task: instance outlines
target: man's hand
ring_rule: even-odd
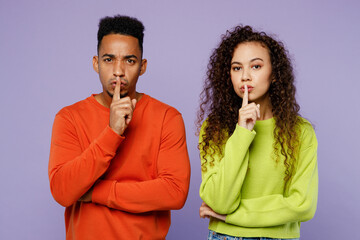
[[[112,102],[110,105],[110,116],[109,125],[117,134],[122,135],[129,124],[132,118],[136,103],[136,99],[131,100],[129,96],[124,98],[120,98],[120,80],[116,80],[116,85],[114,91]]]
[[[243,127],[251,131],[253,128],[255,124],[257,119],[260,118],[260,107],[259,103],[257,106],[254,102],[249,104],[248,103],[248,88],[246,84],[244,87],[245,88],[244,95],[242,103],[242,107],[239,109],[239,113],[238,124]]]
[[[86,202],[92,202],[92,196],[93,188],[91,188],[77,201]]]
[[[210,208],[205,202],[202,202],[202,204],[199,210],[199,214],[201,218],[206,218],[213,217],[223,221],[227,220],[226,219],[226,215],[222,215],[217,213]]]

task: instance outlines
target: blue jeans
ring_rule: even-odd
[[[211,240],[281,240],[279,239],[272,238],[260,237],[251,238],[243,237],[236,237],[223,234],[218,233],[211,230],[209,230],[208,238],[206,239]],[[280,239],[283,240],[299,240],[299,238],[294,238],[292,239]]]

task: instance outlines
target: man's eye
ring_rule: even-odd
[[[111,62],[113,60],[110,58],[106,58],[105,57],[104,62]]]
[[[127,62],[131,64],[134,64],[136,62],[132,59],[127,59]]]

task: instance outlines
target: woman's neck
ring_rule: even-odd
[[[272,107],[260,105],[260,116],[259,120],[265,120],[269,119],[273,117],[272,108]]]
[[[255,104],[259,104],[260,106],[260,116],[259,120],[265,120],[269,119],[273,117],[272,106],[269,98],[267,98],[262,101],[256,101]]]

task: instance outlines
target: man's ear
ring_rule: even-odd
[[[142,59],[140,70],[140,75],[139,73],[140,76],[144,74],[146,72],[147,64],[147,59]]]
[[[98,74],[99,72],[98,57],[99,56],[94,56],[92,61],[93,65],[93,68]]]

